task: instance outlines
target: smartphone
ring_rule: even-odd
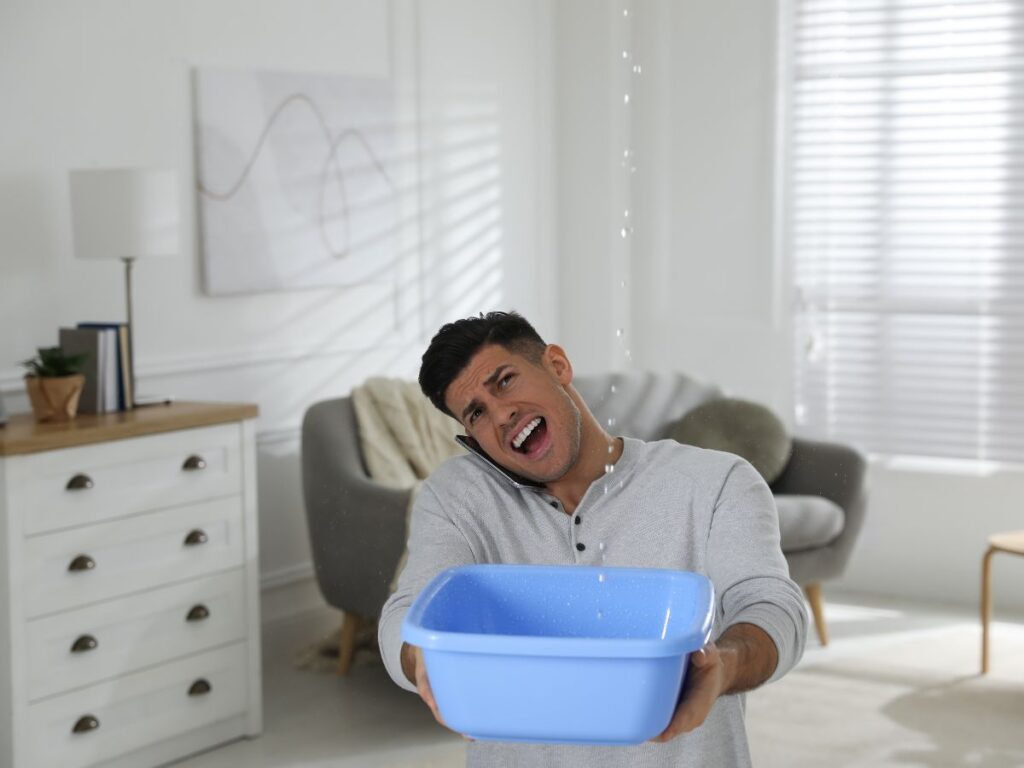
[[[466,435],[459,435],[454,438],[458,443],[477,457],[487,463],[517,487],[527,486],[536,488],[543,487],[542,485],[512,472],[504,467],[494,460],[483,450],[475,439]]]

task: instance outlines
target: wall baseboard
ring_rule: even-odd
[[[296,583],[314,579],[314,567],[312,561],[306,561],[262,574],[260,578],[261,592],[288,586]]]
[[[260,577],[261,597],[261,623],[268,624],[318,609],[325,609],[326,605],[315,579],[312,561],[306,561],[265,573]]]
[[[261,623],[265,625],[288,619],[298,615],[318,610],[323,611],[330,610],[320,593],[315,579],[310,578],[297,581],[293,581],[270,588],[264,588],[261,593]]]

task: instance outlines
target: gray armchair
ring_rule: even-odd
[[[825,646],[828,642],[821,583],[843,573],[862,526],[866,506],[865,459],[849,446],[794,438],[792,453],[784,470],[771,486],[779,514],[782,549],[789,565],[791,576],[804,590],[810,604],[819,640]],[[651,440],[667,438],[674,423],[688,411],[723,394],[717,387],[703,384],[681,373],[633,372],[576,378],[575,386],[601,424],[615,433]]]
[[[301,452],[302,484],[316,579],[321,593],[327,603],[343,612],[338,655],[338,673],[344,675],[350,670],[359,634],[378,616],[389,593],[389,586],[405,546],[407,508],[411,491],[394,489],[373,481],[369,476],[361,454],[357,421],[351,398],[345,397],[317,402],[307,410],[303,420]]]
[[[317,580],[326,602],[344,612],[339,655],[339,673],[348,673],[358,631],[367,621],[376,619],[388,595],[388,588],[405,545],[405,516],[410,494],[377,484],[369,477],[361,455],[358,427],[350,399],[346,397],[316,403],[306,413],[302,429],[302,459],[303,489]],[[852,448],[796,438],[788,465],[772,487],[779,512],[782,544],[794,580],[806,590],[821,643],[827,645],[827,629],[824,621],[821,582],[841,575],[862,526],[865,503],[865,460]],[[687,411],[722,393],[681,374],[635,373],[576,378],[575,385],[601,424],[611,432],[649,440],[665,438],[672,424]]]

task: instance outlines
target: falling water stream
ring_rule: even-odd
[[[621,151],[620,172],[622,201],[622,218],[618,231],[620,241],[616,250],[621,249],[623,270],[618,279],[619,300],[611,302],[613,307],[629,307],[627,278],[632,260],[632,246],[635,222],[635,214],[632,204],[633,177],[637,171],[636,154],[631,146],[634,100],[632,94],[636,80],[642,73],[642,66],[636,59],[633,43],[633,12],[630,3],[623,7],[619,26],[621,58],[618,63],[623,87],[622,103],[625,110],[621,118],[623,147]],[[607,497],[615,471],[615,465],[612,460],[616,444],[615,436],[616,418],[608,416],[605,424],[607,433],[612,436],[607,448],[609,457],[604,467],[603,495]],[[615,337],[627,366],[633,361],[626,329],[623,322],[615,331]],[[601,585],[607,583],[604,568],[608,554],[607,544],[602,539],[597,546],[600,554],[598,580]],[[608,397],[613,399],[617,391],[616,384],[611,384]],[[599,620],[605,618],[598,599],[597,616]],[[624,481],[620,479],[619,484],[620,489]]]

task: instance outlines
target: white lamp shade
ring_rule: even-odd
[[[179,249],[179,210],[176,172],[169,170],[126,169],[71,170],[70,181],[74,253],[77,258],[101,259],[176,255]]]

